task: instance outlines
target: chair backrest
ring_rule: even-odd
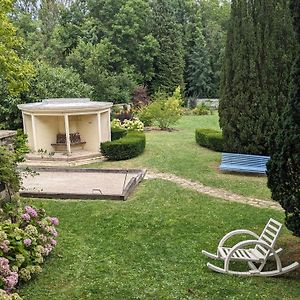
[[[282,224],[279,222],[271,218],[270,219],[260,235],[259,240],[260,240],[266,243],[271,247],[274,248],[276,242],[282,228]],[[254,248],[257,250],[262,254],[265,256],[268,256],[270,252],[269,250],[260,245],[258,245]]]

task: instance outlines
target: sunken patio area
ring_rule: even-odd
[[[22,176],[23,186],[19,194],[24,197],[37,198],[72,199],[99,199],[122,200],[126,200],[145,176],[146,171],[137,169],[98,169],[52,168],[30,168],[38,174],[34,176]]]

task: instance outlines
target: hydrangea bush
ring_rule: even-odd
[[[51,217],[47,215],[44,209],[38,209],[32,206],[26,206],[21,209],[17,201],[15,206],[10,205],[2,211],[2,215],[7,217],[1,220],[0,225],[0,299],[21,299],[17,294],[12,292],[19,282],[24,282],[28,281],[33,277],[42,272],[42,264],[45,258],[50,254],[57,244],[56,238],[58,235],[56,228],[59,224],[59,220],[55,217]]]
[[[125,129],[129,131],[136,131],[143,132],[144,130],[144,124],[137,118],[132,118],[134,119],[130,120],[125,119],[123,123],[118,119],[113,119],[111,123],[111,128]]]

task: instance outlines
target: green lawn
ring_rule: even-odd
[[[159,180],[143,182],[129,202],[99,201],[43,201],[37,200],[29,202],[46,209],[50,214],[58,216],[61,221],[59,243],[51,258],[47,261],[43,273],[35,280],[26,285],[18,291],[26,300],[113,299],[210,299],[273,299],[300,299],[300,273],[294,272],[280,278],[243,278],[221,275],[208,270],[206,266],[207,259],[201,255],[201,249],[214,250],[220,237],[229,231],[238,227],[247,228],[259,232],[270,217],[283,221],[283,213],[268,209],[260,209],[244,205],[217,200],[179,187],[172,183]],[[291,249],[299,243],[299,239],[293,238],[286,230],[279,241],[284,247],[288,239]],[[284,264],[290,262],[297,251],[283,254]]]
[[[186,116],[181,119],[174,132],[153,131],[146,134],[147,144],[144,154],[131,160],[115,162],[108,162],[108,161],[90,165],[90,167],[99,167],[103,168],[120,167],[141,167],[164,172],[169,172],[190,179],[197,181],[209,186],[223,188],[236,193],[247,196],[251,196],[264,199],[270,199],[270,192],[266,185],[266,177],[260,176],[233,174],[222,174],[218,169],[220,162],[221,154],[201,147],[195,141],[195,129],[200,127],[205,128],[213,128],[218,129],[218,114],[204,116]]]
[[[45,265],[43,273],[36,279],[21,287],[19,291],[25,300],[80,300],[91,299],[95,300],[168,299],[250,299],[294,299],[300,299],[300,270],[277,278],[244,278],[221,275],[208,270],[206,266],[208,259],[201,254],[202,249],[214,251],[220,238],[228,231],[239,228],[245,228],[260,232],[270,217],[283,222],[284,214],[276,210],[262,209],[236,203],[227,202],[181,188],[175,184],[161,180],[149,180],[143,182],[127,202],[106,201],[54,201],[28,200],[32,204],[45,208],[49,214],[58,216],[60,220],[58,246]],[[218,170],[220,154],[200,147],[195,143],[194,132],[197,127],[218,128],[217,115],[198,117],[184,117],[173,132],[154,131],[147,133],[147,145],[145,153],[138,158],[121,162],[103,162],[91,166],[104,168],[115,167],[142,167],[154,170],[173,173],[215,187],[221,187],[240,194],[268,199],[270,194],[266,186],[266,178],[262,177],[221,174]],[[282,256],[284,266],[295,260],[300,261],[299,238],[294,237],[285,229],[278,244],[287,249]]]

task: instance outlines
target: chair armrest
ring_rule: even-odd
[[[256,238],[257,239],[259,239],[259,236],[255,233],[249,230],[243,229],[237,229],[239,230],[235,230],[228,233],[220,240],[218,247],[222,247],[227,240],[233,236],[240,234],[247,234],[252,236]]]
[[[245,246],[256,245],[260,245],[268,249],[269,253],[274,257],[276,261],[278,270],[281,272],[282,268],[281,261],[278,255],[274,249],[265,242],[261,240],[248,240],[237,243],[234,247],[232,247],[227,256],[224,262],[224,268],[225,270],[229,270],[229,266],[230,260],[234,253],[239,249],[244,247]],[[270,254],[268,255],[269,257],[270,255]]]

